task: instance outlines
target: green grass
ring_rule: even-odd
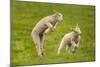
[[[43,64],[60,63],[78,62],[89,61],[94,61],[95,59],[95,6],[78,5],[62,4],[41,3],[33,2],[15,2],[15,0],[12,0],[11,7],[11,64],[14,65],[28,65]],[[30,35],[30,34],[32,30],[35,25],[40,19],[53,13],[52,10],[56,10],[60,12],[64,15],[64,20],[60,23],[57,26],[57,27],[54,32],[51,32],[46,35],[46,37],[44,45],[46,55],[42,58],[37,57],[37,56],[34,43],[33,44],[32,39]],[[63,36],[64,35],[69,32],[71,31],[71,29],[78,23],[80,27],[82,32],[82,36],[81,39],[80,46],[76,53],[72,54],[68,54],[65,50],[65,49],[62,50],[61,55],[57,56],[56,52],[60,42]]]

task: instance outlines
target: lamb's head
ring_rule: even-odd
[[[81,33],[81,31],[79,25],[77,24],[75,28],[72,30],[80,35]]]
[[[62,21],[63,19],[63,15],[59,12],[54,10],[53,13],[54,11],[55,16],[58,21]]]

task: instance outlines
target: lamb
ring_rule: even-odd
[[[55,29],[57,24],[59,23],[57,22],[61,22],[63,19],[63,15],[60,13],[56,11],[54,11],[54,14],[47,16],[40,20],[33,29],[31,33],[31,35],[32,39],[35,44],[38,56],[40,57],[44,55],[44,53],[43,44],[45,39],[45,35],[50,31],[54,31],[54,29]]]
[[[73,27],[73,31],[69,33],[64,35],[64,37],[63,37],[57,52],[57,55],[59,55],[62,48],[64,48],[66,45],[66,51],[67,49],[69,53],[70,52],[74,53],[79,46],[80,41],[81,37],[80,35],[81,33],[80,29],[78,25],[78,23],[74,29]]]

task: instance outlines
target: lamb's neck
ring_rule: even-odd
[[[58,20],[58,18],[57,14],[53,14],[52,17],[56,20]]]
[[[74,37],[78,37],[80,35],[78,33],[73,31],[74,32],[72,32]]]
[[[55,25],[58,21],[58,20],[55,14],[52,14],[54,15],[50,15],[52,16],[52,20],[51,24]]]

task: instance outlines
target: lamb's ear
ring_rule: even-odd
[[[76,24],[76,28],[80,27],[78,26],[80,25]]]
[[[71,28],[72,31],[75,31],[75,28]]]
[[[59,12],[55,10],[53,10],[53,13],[58,14]]]

